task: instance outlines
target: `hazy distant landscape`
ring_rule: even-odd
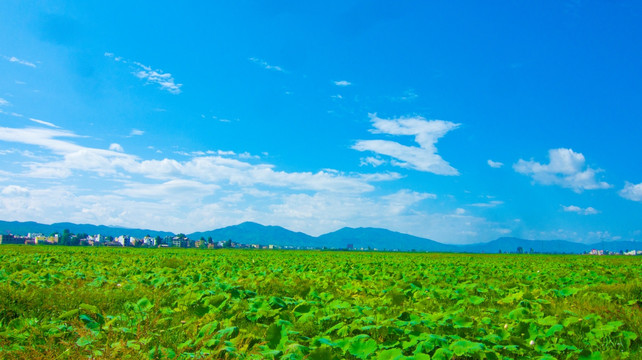
[[[595,249],[614,253],[629,252],[637,249],[639,245],[633,241],[613,241],[585,244],[562,240],[532,240],[504,237],[489,242],[460,245],[445,244],[428,239],[377,228],[345,228],[315,237],[299,232],[294,232],[278,226],[266,226],[250,222],[209,231],[186,234],[192,240],[212,238],[214,242],[230,240],[240,244],[275,245],[279,247],[330,249],[339,249],[389,251],[460,252],[465,253],[524,253],[579,254],[588,253]],[[142,229],[135,229],[67,223],[57,223],[49,225],[32,222],[14,222],[0,221],[0,230],[5,234],[27,235],[29,233],[41,233],[47,235],[54,233],[61,233],[66,229],[73,233],[98,234],[115,237],[123,235],[140,238],[147,236],[172,237],[174,233]]]

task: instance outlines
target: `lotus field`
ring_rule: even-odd
[[[0,358],[8,359],[380,359],[640,359],[642,342],[642,265],[638,257],[557,256],[545,255],[481,255],[357,252],[144,249],[2,246],[0,250]]]

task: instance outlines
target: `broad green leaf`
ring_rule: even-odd
[[[141,298],[137,303],[138,306],[141,310],[146,311],[147,311],[153,307],[153,305],[150,300],[149,300],[146,298]]]
[[[311,309],[311,305],[307,303],[303,303],[298,305],[293,309],[294,312],[299,313],[308,313]]]
[[[276,348],[279,344],[281,340],[282,332],[282,327],[276,324],[276,323],[272,323],[268,328],[266,332],[265,338],[268,342],[268,346],[272,349],[276,349]]]
[[[349,352],[356,357],[362,359],[366,359],[368,356],[376,351],[378,347],[376,341],[370,338],[366,335],[359,335],[354,338],[350,343]]]
[[[411,360],[431,360],[431,359],[430,355],[421,353],[418,353],[406,359]]]
[[[272,298],[271,296],[268,302],[272,308],[276,309],[279,308],[286,308],[287,306],[287,304],[281,298],[273,296]]]
[[[77,339],[76,344],[80,347],[84,347],[92,343],[93,341],[94,340],[88,337],[81,337]]]
[[[513,320],[520,320],[525,318],[528,317],[529,313],[527,309],[523,308],[520,307],[512,311],[508,314],[508,318],[512,319]]]
[[[571,296],[577,293],[580,289],[568,287],[562,289],[557,292],[557,296],[560,297],[566,297]]]
[[[478,305],[484,302],[486,299],[482,297],[476,296],[470,296],[468,299],[469,302],[474,305]]]
[[[559,324],[555,324],[557,325],[553,325],[549,330],[548,329],[545,335],[546,337],[550,337],[554,335],[556,333],[560,331],[564,328],[563,325]]]
[[[485,348],[483,344],[466,340],[460,340],[453,343],[449,346],[449,349],[452,350],[455,355],[459,356],[468,355],[470,356],[481,353]]]
[[[239,333],[239,328],[234,326],[235,327],[229,327],[218,331],[218,335],[220,339],[221,338],[228,340],[236,337]]]
[[[638,335],[633,332],[627,331],[622,331],[621,334],[624,339],[634,341],[632,340],[636,340],[638,337]]]
[[[322,347],[317,348],[311,352],[308,356],[308,360],[333,360],[335,359],[332,348],[326,346],[322,346]]]
[[[600,352],[592,352],[588,350],[583,350],[579,355],[579,360],[602,360],[603,358]]]
[[[449,360],[453,357],[453,352],[450,350],[446,348],[440,348],[435,351],[435,352],[432,357],[432,360]]]
[[[399,349],[390,349],[388,350],[384,350],[377,354],[377,358],[375,359],[382,360],[402,360],[407,358],[403,355],[403,351]]]
[[[521,291],[514,293],[507,296],[497,301],[500,304],[511,304],[515,302],[520,301],[523,297],[524,293]]]

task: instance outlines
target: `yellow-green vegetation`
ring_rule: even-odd
[[[327,252],[315,251],[210,251],[188,250],[0,246],[0,359],[57,359],[76,358],[133,359],[199,358],[282,359],[607,359],[640,358],[642,322],[642,258],[618,257]]]

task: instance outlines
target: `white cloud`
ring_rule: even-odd
[[[569,212],[581,212],[582,210],[583,209],[579,207],[574,205],[568,206],[562,206],[564,210],[564,211]]]
[[[68,153],[82,149],[82,147],[67,141],[60,140],[56,138],[78,138],[79,136],[71,132],[63,130],[58,130],[42,128],[30,128],[22,129],[1,127],[0,130],[0,140],[10,142],[15,142],[43,147],[49,149],[58,154],[63,154]]]
[[[261,59],[253,57],[250,57],[249,60],[254,63],[268,70],[272,70],[280,72],[286,72],[284,69],[279,66],[271,65],[269,64],[265,61]]]
[[[493,208],[504,204],[504,202],[499,200],[492,200],[492,201],[484,203],[474,203],[469,206],[484,208]]]
[[[334,81],[334,83],[336,86],[345,87],[352,85],[351,82],[349,82],[345,80],[340,80],[342,81]]]
[[[365,157],[367,158],[362,158],[360,161],[360,166],[366,166],[371,165],[369,166],[377,167],[386,163],[386,161],[382,159],[375,157]]]
[[[160,86],[161,90],[165,90],[173,94],[180,94],[181,90],[182,84],[176,84],[174,79],[170,73],[166,73],[161,70],[154,70],[150,67],[142,64],[138,62],[133,63],[140,68],[134,72],[134,75],[139,78],[147,81],[147,83],[152,83],[156,84]]]
[[[574,152],[572,149],[559,148],[549,150],[549,164],[542,164],[532,160],[528,161],[521,159],[513,165],[515,171],[522,174],[531,176],[534,182],[546,185],[558,185],[565,188],[569,188],[578,193],[584,190],[603,189],[611,187],[611,185],[605,182],[596,180],[596,174],[601,171],[590,168],[585,166],[585,159],[583,154]]]
[[[59,128],[59,126],[57,126],[54,124],[50,122],[45,121],[33,118],[29,118],[29,120],[30,120],[37,123],[47,126],[55,128]]]
[[[504,164],[500,162],[497,162],[489,159],[487,162],[488,165],[492,168],[501,168]]]
[[[346,173],[330,169],[313,172],[287,172],[256,158],[244,159],[236,152],[217,150],[189,153],[186,158],[143,159],[128,153],[85,146],[75,143],[92,141],[68,131],[46,128],[30,128],[22,129],[0,128],[0,141],[37,146],[45,156],[22,163],[27,172],[8,173],[7,179],[24,180],[27,176],[52,179],[30,186],[18,183],[0,188],[0,217],[7,220],[36,221],[48,223],[66,221],[163,230],[186,233],[212,229],[248,221],[285,226],[290,229],[316,235],[347,226],[381,227],[441,241],[462,243],[492,239],[501,234],[505,227],[461,211],[442,213],[421,210],[427,206],[437,206],[430,199],[437,198],[435,194],[410,190],[380,191],[375,188],[376,183],[398,180],[402,176],[397,173],[376,173],[372,174]],[[92,188],[87,181],[97,185]]]
[[[196,155],[185,154],[193,157],[185,162],[167,158],[159,160],[140,160],[135,156],[124,153],[124,149],[118,144],[114,143],[106,150],[81,146],[59,138],[79,138],[76,134],[62,130],[35,128],[18,129],[12,128],[0,128],[0,140],[28,144],[51,150],[53,153],[62,156],[57,161],[25,163],[29,171],[28,176],[49,178],[70,176],[72,171],[89,171],[104,176],[109,174],[120,177],[127,175],[141,175],[149,179],[168,180],[179,178],[188,178],[209,183],[225,183],[236,186],[246,187],[259,185],[299,190],[338,192],[353,192],[360,193],[374,190],[372,182],[400,179],[400,175],[395,173],[373,174],[347,174],[331,170],[324,170],[316,172],[288,172],[275,170],[273,165],[263,163],[255,164],[243,160],[256,159],[252,155],[244,153],[237,155],[233,152],[218,151]],[[239,159],[229,158],[230,155],[239,157]]]
[[[124,151],[123,147],[119,144],[115,143],[111,143],[109,147],[109,150],[120,152],[124,152]]]
[[[25,188],[17,185],[8,185],[3,188],[1,192],[3,195],[18,196],[22,196],[27,195],[29,191]]]
[[[129,135],[130,137],[133,136],[139,136],[144,134],[144,131],[142,130],[136,129],[132,129]]]
[[[127,64],[134,70],[133,75],[140,79],[145,80],[149,84],[156,84],[160,86],[160,89],[176,95],[181,93],[182,84],[177,84],[171,73],[167,73],[162,70],[158,69],[155,70],[148,66],[136,61],[130,61],[106,51],[104,55],[112,59],[117,62]]]
[[[592,215],[597,214],[600,212],[599,211],[592,207],[582,208],[574,205],[566,206],[562,205],[563,210],[566,212],[572,212],[583,215]]]
[[[10,102],[3,98],[0,98],[0,106],[7,106],[11,105]]]
[[[256,155],[253,155],[248,152],[245,152],[238,154],[238,156],[241,159],[260,159],[260,156]]]
[[[24,60],[19,59],[13,56],[10,57],[4,56],[5,59],[11,62],[17,63],[23,65],[31,67],[36,68],[36,66],[34,63]]]
[[[359,151],[371,151],[381,155],[391,156],[394,160],[390,162],[393,165],[441,175],[459,175],[458,171],[437,154],[436,144],[438,140],[450,131],[457,128],[459,124],[441,120],[427,120],[420,116],[391,119],[382,119],[373,114],[369,114],[374,127],[371,132],[377,134],[400,135],[413,135],[420,147],[408,146],[396,142],[385,140],[359,140],[352,148]]]
[[[642,202],[642,183],[636,184],[631,183],[626,181],[624,188],[617,193],[622,197],[629,200],[635,201]]]

